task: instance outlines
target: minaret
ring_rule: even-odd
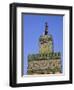
[[[40,47],[39,50],[40,53],[45,54],[52,53],[53,51],[53,43],[52,36],[48,34],[48,26],[46,21],[45,26],[45,28],[44,35],[41,35],[39,39],[39,44],[40,42],[39,47]]]
[[[32,75],[47,74],[56,74],[61,73],[62,68],[61,63],[61,57],[60,52],[56,53],[58,52],[54,52],[53,47],[53,40],[52,35],[48,33],[48,28],[47,21],[44,25],[45,27],[42,35],[40,35],[39,42],[39,53],[35,54],[29,54],[28,57],[28,68],[27,73],[28,75]]]

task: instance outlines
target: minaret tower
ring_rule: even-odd
[[[62,70],[61,60],[61,56],[60,52],[57,52],[53,51],[53,40],[52,35],[50,35],[48,31],[49,31],[48,28],[49,30],[48,25],[46,21],[45,25],[45,29],[43,35],[40,36],[39,41],[39,53],[35,54],[29,54],[28,57],[28,72],[27,70],[28,75],[37,75],[41,74],[39,75],[44,74],[53,74],[62,73],[61,69]]]
[[[46,54],[54,52],[53,51],[53,42],[52,35],[49,35],[48,32],[48,25],[46,21],[45,26],[45,28],[44,35],[41,35],[39,41],[40,49],[39,50],[40,54]]]

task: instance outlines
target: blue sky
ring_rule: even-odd
[[[24,63],[24,74],[27,74],[28,58],[26,57],[30,54],[35,54],[39,52],[39,39],[40,35],[42,35],[45,29],[45,22],[49,23],[48,24],[48,28],[49,34],[51,34],[53,37],[54,48],[54,52],[61,52],[61,56],[63,56],[63,16],[55,15],[41,15],[27,14],[23,14],[23,43],[24,41],[23,45],[24,43],[23,47],[24,51],[23,49]]]

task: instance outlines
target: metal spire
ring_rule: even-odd
[[[45,26],[45,35],[48,35],[48,26],[46,21]]]

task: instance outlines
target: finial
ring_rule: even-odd
[[[49,34],[48,33],[48,26],[46,21],[45,26],[45,35]]]

